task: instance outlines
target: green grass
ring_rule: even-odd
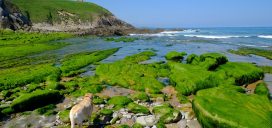
[[[80,53],[79,54],[67,56],[62,62],[61,69],[63,77],[64,76],[70,76],[78,73],[78,70],[89,65],[102,60],[113,54],[118,51],[119,48],[115,48],[113,49],[105,50],[101,51],[91,52],[92,53],[88,52]]]
[[[12,102],[11,107],[13,110],[17,112],[29,110],[33,110],[37,108],[42,107],[49,104],[58,102],[62,97],[58,91],[52,90],[37,90],[31,93],[22,94],[21,96],[17,98]]]
[[[165,57],[167,60],[180,61],[181,61],[185,58],[183,57],[187,55],[187,53],[183,52],[179,53],[181,52],[172,51],[168,53],[167,53]]]
[[[140,62],[148,59],[155,54],[152,52],[146,51],[148,52],[144,52],[131,56],[129,56],[122,60],[112,63],[99,65],[96,69],[96,74],[102,82],[106,83],[110,85],[115,85],[140,91],[145,91],[151,93],[159,93],[163,86],[163,84],[158,81],[157,77],[161,76],[165,76],[168,75],[168,70],[166,66],[165,65],[157,64],[147,64],[149,65],[137,64]]]
[[[11,0],[11,2],[18,6],[21,11],[27,16],[29,16],[29,20],[30,18],[33,23],[41,23],[45,22],[52,23],[50,22],[56,23],[60,23],[63,18],[67,19],[71,19],[78,22],[79,18],[82,21],[93,21],[96,17],[101,16],[112,15],[109,11],[93,3],[85,2],[78,2],[70,0],[28,0],[27,2],[24,0]],[[66,14],[66,16],[60,15],[60,13],[62,13]]]
[[[203,90],[199,91],[193,101],[193,108],[199,121],[203,127],[208,128],[220,127],[233,128],[243,128],[247,127],[252,128],[270,128],[272,125],[272,105],[268,98],[253,94],[249,95],[235,91],[237,90],[227,88],[215,88]]]
[[[60,74],[60,70],[52,65],[53,64],[43,64],[39,65],[34,65],[18,67],[0,70],[0,90],[3,90],[15,88],[17,87],[26,85],[33,82],[35,83],[39,83],[45,81],[46,81],[49,76],[53,77],[52,79],[58,80],[57,79],[59,78]]]
[[[240,55],[247,56],[251,54],[252,54],[264,57],[268,59],[272,60],[272,50],[261,49],[257,48],[242,47],[237,50],[229,50],[229,52],[235,54]]]

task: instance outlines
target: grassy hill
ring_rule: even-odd
[[[80,2],[68,0],[11,0],[11,2],[17,6],[22,12],[24,14],[34,23],[45,22],[57,22],[61,21],[63,17],[67,16],[75,20],[88,21],[92,21],[95,17],[105,15],[113,15],[109,11],[102,7],[92,3],[84,2]]]

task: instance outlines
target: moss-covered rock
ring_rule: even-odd
[[[184,52],[180,52],[172,51],[168,53],[167,53],[165,57],[167,60],[178,61],[180,61],[184,59],[184,55],[185,56],[188,54]]]
[[[139,92],[132,94],[131,97],[134,101],[139,100],[143,102],[146,102],[150,100],[148,95],[144,92]]]
[[[20,111],[33,110],[37,108],[42,107],[49,104],[58,102],[62,97],[62,96],[58,91],[52,90],[37,90],[31,93],[23,94],[19,97],[14,100],[11,105],[11,106],[14,110],[18,112]]]
[[[129,111],[136,114],[139,113],[146,114],[150,113],[148,108],[138,104],[134,103],[129,103],[127,107]]]
[[[168,64],[171,70],[170,79],[171,84],[174,85],[176,90],[181,94],[186,96],[194,93],[198,91],[199,90],[207,88],[215,87],[221,84],[222,82],[226,83],[229,81],[224,81],[224,76],[218,75],[203,68],[197,65],[190,65],[186,64],[176,63],[169,62]]]
[[[190,54],[186,59],[186,63],[189,64],[198,65],[200,61],[200,59],[198,55],[194,54]]]
[[[92,100],[93,104],[105,104],[105,103],[104,99],[98,96],[94,96],[93,98],[93,102]]]
[[[136,123],[132,125],[132,128],[142,128],[144,127],[140,124]]]
[[[121,125],[116,128],[130,128],[130,126],[126,125]]]
[[[96,74],[102,82],[103,82],[110,85],[115,85],[139,91],[145,91],[149,93],[159,93],[162,88],[163,88],[163,84],[158,81],[157,77],[164,75],[168,75],[168,71],[167,67],[162,66],[159,64],[139,64],[139,62],[144,61],[150,59],[150,57],[154,55],[155,53],[148,51],[126,57],[125,59],[112,63],[99,65],[96,69]]]
[[[56,114],[56,111],[53,110],[57,107],[55,105],[51,104],[37,109],[35,110],[38,114],[48,116],[55,114]]]
[[[113,114],[113,110],[107,109],[104,109],[100,110],[100,113],[101,115],[110,116]]]
[[[268,97],[269,99],[270,97],[269,89],[268,89],[266,84],[264,83],[259,83],[256,87],[254,91],[255,93],[255,94]]]
[[[228,63],[228,60],[226,56],[219,53],[208,53],[200,55],[199,59],[200,61],[199,65],[202,67],[203,67],[208,70],[215,70],[218,66],[226,63],[227,61]]]
[[[249,84],[257,81],[263,79],[264,75],[264,72],[259,68],[254,65],[249,63],[237,62],[231,62],[227,63],[218,67],[216,70],[217,75],[220,76],[224,76],[226,80],[227,79],[230,79],[228,80],[233,81],[232,83],[236,85],[240,85],[240,86],[245,84]]]
[[[195,112],[199,122],[201,123],[203,127],[211,128],[218,127],[238,128],[247,127],[253,128],[257,127],[266,128],[270,128],[272,125],[272,118],[271,114],[272,110],[272,105],[270,100],[266,97],[253,94],[254,95],[246,95],[248,94],[237,92],[241,89],[221,87],[206,89],[198,92],[193,102],[193,108]]]
[[[166,128],[165,124],[162,122],[158,122],[156,125],[157,128]]]
[[[70,121],[69,116],[70,110],[62,110],[64,111],[60,111],[58,114],[59,119],[64,123],[69,123]]]
[[[190,99],[189,101],[188,97],[185,96],[179,93],[178,95],[177,93],[177,97],[180,103],[184,104],[190,102]]]
[[[160,122],[167,123],[165,124],[172,123],[176,122],[180,120],[182,116],[180,112],[179,111],[174,109],[171,105],[167,104],[162,104],[164,105],[154,107],[152,111],[156,116],[160,118]]]
[[[110,100],[109,98],[108,104],[110,104],[120,107],[124,107],[130,103],[134,101],[133,100],[125,96],[116,96],[112,97]]]

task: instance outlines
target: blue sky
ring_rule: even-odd
[[[267,26],[272,27],[272,0],[86,0],[88,1],[96,3],[104,7],[109,10],[119,18],[132,24],[138,27],[202,27],[258,27]]]

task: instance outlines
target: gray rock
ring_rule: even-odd
[[[191,121],[187,122],[187,127],[190,128],[202,128],[202,127],[198,121],[196,120],[189,120]]]
[[[179,128],[186,128],[187,122],[186,120],[181,120],[177,123]]]
[[[151,126],[155,125],[158,121],[154,115],[148,115],[150,116],[145,116],[137,117],[136,122],[137,123],[141,124],[143,126]]]
[[[31,25],[31,21],[19,11],[19,9],[13,6],[9,1],[5,0],[0,0],[0,29],[2,28],[7,29],[5,28],[16,30],[21,29],[25,29],[25,27],[30,27]]]

